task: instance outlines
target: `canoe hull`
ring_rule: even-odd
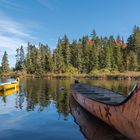
[[[126,138],[117,131],[111,127],[110,127],[105,123],[102,121],[101,121],[96,117],[95,117],[86,111],[72,98],[71,97],[70,104],[71,112],[74,118],[75,118],[75,122],[80,126],[80,129],[84,135],[85,135],[88,140],[94,140],[92,139],[99,140],[113,140],[117,139],[120,140],[124,140],[124,139],[126,140]]]
[[[122,104],[118,106],[109,105],[102,103],[99,102],[86,97],[87,96],[81,96],[83,95],[76,92],[77,91],[72,91],[72,94],[76,101],[84,108],[92,114],[118,130],[123,134],[128,137],[135,140],[139,140],[140,138],[140,108],[139,110],[140,104],[140,85],[138,85],[133,94],[130,100],[129,100],[123,104]]]

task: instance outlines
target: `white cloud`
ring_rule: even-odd
[[[24,25],[21,24],[17,22],[6,17],[2,15],[0,15],[1,19],[0,17],[0,33],[1,35],[4,34],[18,36],[26,38],[29,37],[27,38],[32,38],[30,34],[26,32],[28,31],[27,30]]]
[[[22,45],[25,46],[28,44],[22,39],[13,37],[9,37],[0,35],[0,49],[1,47],[0,51],[2,49],[4,51],[5,49],[8,53],[8,54],[12,55],[10,54],[15,54],[15,50]],[[2,51],[0,52],[1,54],[2,52]]]
[[[10,66],[14,67],[15,65],[15,61],[16,61],[15,59],[16,49],[22,45],[25,46],[27,46],[26,40],[25,42],[24,40],[19,38],[13,37],[4,36],[0,35],[0,66],[1,64],[1,60],[5,50],[6,52],[7,50],[9,62]]]
[[[19,5],[12,0],[0,0],[0,6],[1,6],[5,8],[17,10],[22,10],[24,8],[20,5]]]
[[[25,25],[18,22],[2,14],[0,14],[0,55],[2,51],[6,51],[11,54],[15,54],[16,53],[15,50],[22,45],[27,45],[27,41],[30,40],[34,39],[36,38],[32,36],[30,32],[29,34],[30,29],[26,26],[26,23]]]
[[[38,0],[36,1],[45,7],[50,10],[54,10],[56,5],[56,2],[58,2],[58,0]]]
[[[4,52],[5,51],[7,51],[8,55],[11,56],[10,65],[14,66],[13,62],[15,62],[15,57],[14,57],[16,53],[16,49],[20,47],[22,44],[25,48],[27,45],[27,43],[30,39],[31,41],[35,40],[35,37],[33,36],[31,31],[34,25],[32,22],[29,22],[29,26],[28,27],[28,22],[26,21],[25,20],[26,24],[22,23],[19,22],[6,16],[5,15],[4,13],[0,12],[0,62],[1,64],[1,59]]]

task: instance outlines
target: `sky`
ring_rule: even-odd
[[[29,42],[34,44],[38,44],[40,42],[48,44],[51,49],[55,48],[59,37],[62,38],[66,33],[70,40],[77,39],[85,35],[91,35],[92,30],[95,29],[98,36],[108,36],[112,35],[116,36],[118,35],[123,36],[126,41],[128,37],[132,32],[134,25],[140,26],[140,15],[139,17],[140,10],[139,6],[140,4],[140,0],[0,0],[0,64],[4,51],[7,51],[10,65],[12,68],[15,64],[16,49],[23,45],[26,51],[28,41]]]

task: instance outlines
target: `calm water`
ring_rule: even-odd
[[[32,140],[30,139],[37,140],[39,139],[44,140],[70,140],[101,139],[107,139],[111,140],[122,139],[126,139],[122,135],[115,130],[111,128],[96,118],[92,116],[80,107],[71,96],[70,89],[70,85],[74,80],[60,80],[26,79],[21,79],[21,86],[18,92],[16,93],[13,91],[4,96],[0,93],[0,140],[13,140],[17,139],[24,140]],[[82,82],[98,85],[97,86],[105,87],[118,92],[122,94],[127,95],[127,94],[136,82],[137,81],[101,81],[83,80]],[[1,83],[7,80],[0,80]],[[9,81],[12,79],[8,79]]]

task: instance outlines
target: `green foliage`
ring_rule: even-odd
[[[127,41],[127,46],[124,42],[124,39],[118,36],[115,42],[114,36],[106,37],[99,37],[96,33],[94,29],[90,37],[88,36],[84,36],[78,40],[73,40],[71,44],[66,34],[63,38],[58,39],[57,47],[53,51],[46,45],[39,43],[39,47],[32,44],[28,43],[27,50],[27,54],[25,55],[22,45],[17,51],[16,60],[16,64],[15,69],[18,70],[27,71],[28,74],[35,74],[39,76],[45,74],[43,73],[65,74],[65,73],[70,75],[77,74],[81,74],[85,73],[86,74],[96,75],[103,73],[107,74],[113,71],[117,71],[121,72],[126,71],[140,71],[140,28],[135,25],[133,32],[129,37]],[[6,51],[2,60],[2,66],[1,71],[6,73],[9,69],[8,58]]]
[[[54,67],[54,71],[58,73],[60,73],[64,71],[64,59],[62,47],[62,40],[60,39],[59,38],[57,47],[53,54]]]
[[[15,69],[18,70],[23,70],[21,69],[25,68],[25,56],[23,46],[22,46],[16,50],[17,54],[16,55],[16,62]]]
[[[78,73],[82,72],[81,71],[82,65],[81,67],[82,63],[82,56],[81,58],[82,54],[82,51],[80,42],[78,42],[78,45],[76,41],[77,40],[74,40],[71,45],[71,62],[72,66],[78,69]]]
[[[38,48],[35,46],[28,43],[27,52],[25,64],[26,66],[27,72],[31,74],[42,75],[44,71],[45,72],[51,72],[53,68],[52,61],[52,57],[51,52],[48,46],[49,45],[44,45],[40,43]]]
[[[88,74],[95,76],[99,74],[101,72],[99,70],[95,69],[89,72],[91,73]]]
[[[97,76],[110,74],[111,70],[109,69],[101,69],[99,70],[95,69],[97,70],[92,70],[89,74],[92,76]]]
[[[3,73],[8,73],[10,69],[9,67],[8,56],[7,52],[5,50],[3,57],[2,58],[1,69]]]
[[[69,66],[65,68],[65,73],[70,75],[74,75],[78,74],[78,69],[77,69],[72,66]]]
[[[128,60],[129,60],[128,63],[128,70],[134,71],[139,70],[140,70],[140,66],[139,68],[140,62],[140,28],[136,26],[135,25],[133,32],[129,37],[127,41],[127,46]]]
[[[137,55],[133,52],[130,53],[129,64],[129,70],[132,71],[136,71],[138,67],[138,62]]]
[[[62,52],[65,65],[68,66],[70,65],[70,61],[71,57],[70,49],[69,45],[70,47],[69,41],[67,35],[65,35],[62,42]]]
[[[0,67],[0,76],[2,73],[2,67]]]

